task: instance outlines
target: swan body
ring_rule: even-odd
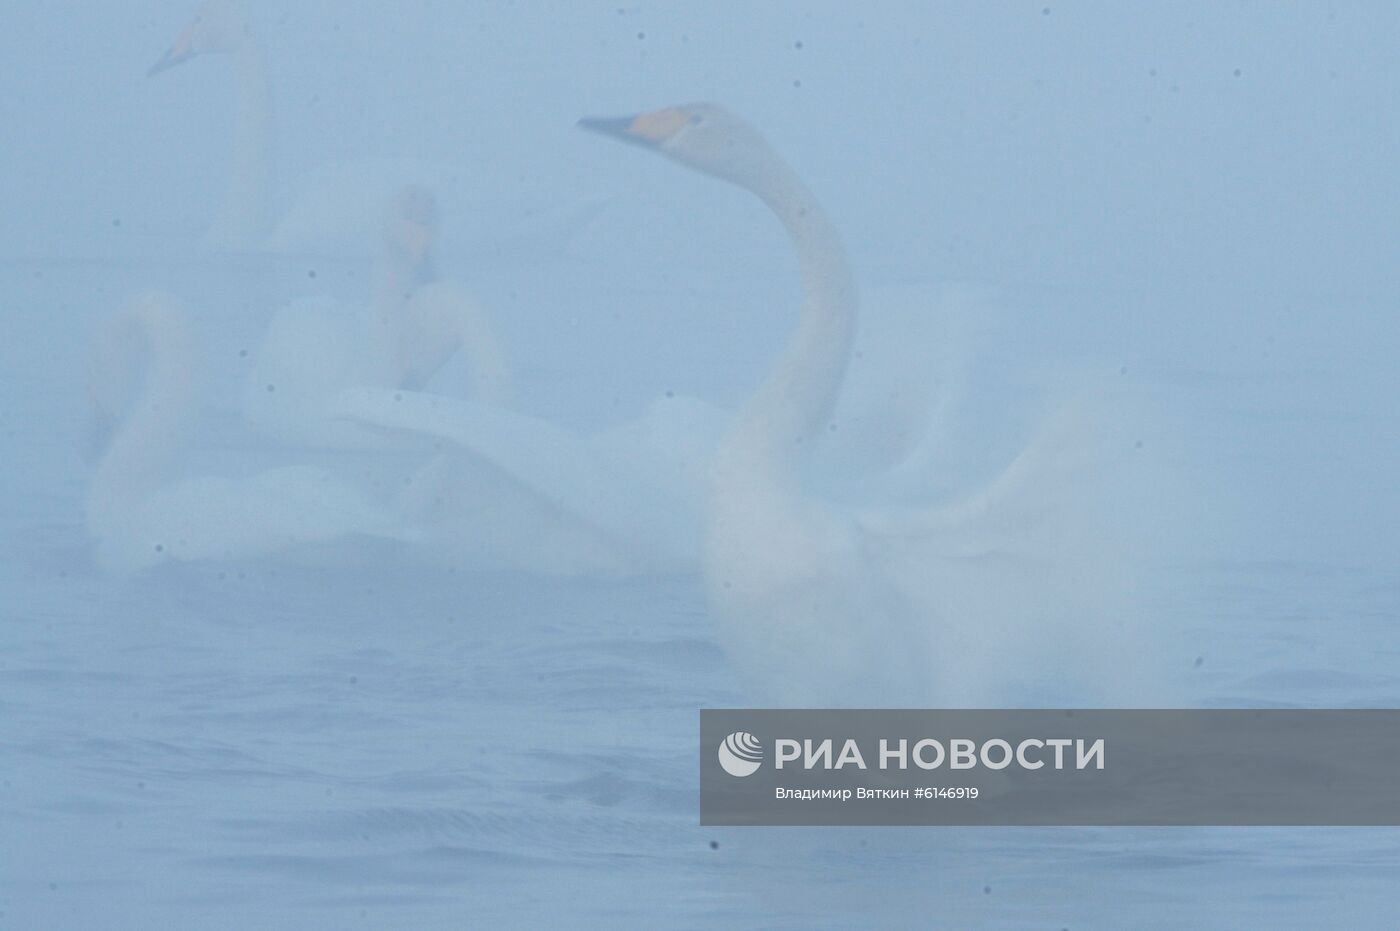
[[[781,222],[798,255],[803,301],[797,329],[765,380],[739,412],[715,452],[706,492],[702,569],[721,640],[756,697],[778,704],[895,704],[1006,699],[1007,678],[987,671],[1029,666],[1037,651],[1071,640],[1093,642],[1106,615],[1103,599],[1113,587],[1112,549],[1098,539],[1093,483],[1116,456],[1115,438],[1099,434],[1093,404],[1069,404],[1050,418],[1012,464],[982,492],[951,504],[902,508],[838,507],[810,493],[803,474],[841,393],[856,336],[857,289],[839,237],[814,196],[757,131],[719,106],[695,103],[619,119],[585,119],[581,126],[635,144],[754,193]]]
[[[485,311],[461,285],[436,278],[432,250],[439,231],[435,199],[424,189],[411,185],[394,197],[384,224],[371,305],[357,308],[327,297],[298,299],[281,308],[271,322],[245,382],[243,404],[244,419],[261,432],[297,446],[376,447],[384,440],[333,416],[331,409],[340,392],[355,386],[418,387],[426,384],[459,349],[469,357],[472,396],[502,404],[510,398],[509,375],[502,348]]]
[[[324,469],[302,466],[277,467],[241,479],[212,476],[178,477],[178,462],[197,407],[198,355],[185,315],[170,296],[153,292],[140,295],[102,330],[89,371],[89,398],[97,417],[112,429],[89,486],[86,510],[87,531],[94,541],[99,565],[112,572],[130,572],[168,561],[245,559],[355,537],[414,539],[387,509],[376,506],[355,488]],[[128,413],[119,420],[117,410],[124,407]]]

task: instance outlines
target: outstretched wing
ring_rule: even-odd
[[[944,663],[938,674],[952,695],[977,696],[984,702],[1024,698],[1042,688],[1100,697],[1103,682],[1126,674],[1136,639],[1130,632],[1137,553],[1127,542],[1135,531],[1125,479],[1136,469],[1134,440],[1094,400],[1080,398],[1063,403],[1047,417],[1021,452],[981,491],[951,504],[907,511],[865,510],[854,515],[869,559],[902,601],[908,614],[932,624],[929,635]],[[1024,685],[1041,675],[1041,684],[1020,692],[988,693],[991,682],[1019,681]],[[1056,663],[1078,663],[1074,676],[1045,674]]]
[[[693,514],[682,514],[675,479],[635,446],[581,435],[536,417],[469,400],[393,389],[355,388],[343,392],[336,405],[338,415],[364,425],[425,435],[487,462],[555,507],[631,550],[653,546],[668,552],[680,546],[693,551],[696,543],[685,540],[677,521],[693,522]]]

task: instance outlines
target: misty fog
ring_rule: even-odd
[[[1400,842],[1382,829],[722,829],[697,826],[697,709],[727,707],[1394,707],[1400,699],[1400,414],[1398,117],[1400,10],[1387,4],[1121,3],[369,3],[131,0],[10,5],[0,44],[10,90],[0,98],[0,286],[4,445],[0,639],[0,926],[11,927],[1015,927],[1386,927]]]

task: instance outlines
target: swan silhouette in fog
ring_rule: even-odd
[[[755,194],[781,222],[798,255],[802,288],[800,320],[790,343],[720,441],[708,478],[702,569],[722,641],[754,693],[777,703],[892,703],[987,697],[993,690],[983,676],[1007,650],[1074,635],[1056,622],[1091,626],[1099,617],[1098,562],[1110,554],[1093,548],[1094,524],[1086,486],[1104,459],[1091,406],[1066,405],[1050,416],[1010,466],[982,492],[943,507],[885,508],[834,507],[804,490],[803,469],[838,400],[856,336],[857,288],[837,232],[810,191],[753,127],[718,106],[694,103],[618,119],[585,118],[581,126],[646,148],[692,169],[734,184]]]
[[[179,460],[197,408],[200,360],[186,316],[172,297],[152,291],[137,296],[99,331],[88,370],[88,398],[104,439],[87,495],[86,522],[101,568],[116,572],[135,571],[167,561],[245,559],[359,535],[410,540],[389,513],[324,469],[296,466],[274,468],[244,478],[177,477]]]
[[[245,382],[243,409],[246,420],[260,431],[297,445],[381,445],[378,439],[331,415],[330,406],[343,390],[353,387],[416,388],[425,385],[459,349],[468,360],[471,396],[496,405],[510,400],[510,378],[504,352],[485,311],[461,285],[437,277],[433,249],[439,233],[438,212],[433,194],[420,186],[408,186],[393,199],[384,220],[370,306],[348,306],[327,296],[293,301],[275,314]]]
[[[201,55],[222,55],[232,61],[236,79],[236,110],[228,185],[204,241],[216,250],[267,252],[284,255],[363,254],[371,249],[384,204],[406,183],[432,181],[440,190],[460,172],[412,158],[361,160],[325,166],[315,172],[282,211],[274,205],[277,181],[273,87],[266,53],[255,23],[238,0],[207,0],[146,74],[154,76]],[[533,256],[561,252],[577,232],[588,225],[606,204],[592,200],[527,211],[515,206],[504,212],[479,250],[497,256],[519,253]]]

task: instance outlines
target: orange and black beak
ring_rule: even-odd
[[[145,72],[148,78],[182,63],[194,56],[192,30],[186,29],[156,62]]]
[[[578,121],[578,127],[649,148],[654,148],[662,144],[690,121],[688,115],[680,109],[674,107],[622,118],[583,118]]]
[[[577,125],[581,128],[628,142],[654,148],[656,141],[630,133],[629,128],[634,121],[634,117],[609,118],[599,118],[587,117],[579,120]]]

